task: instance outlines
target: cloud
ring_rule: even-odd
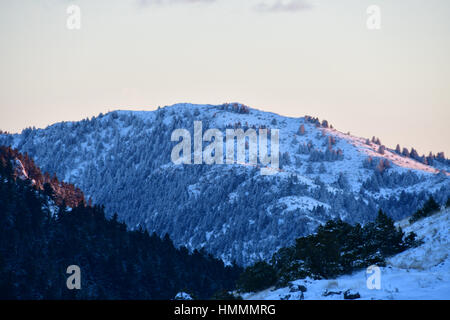
[[[295,12],[310,9],[313,7],[308,1],[304,0],[266,0],[261,2],[254,7],[256,11],[263,12]]]
[[[313,6],[310,2],[310,0],[254,0],[258,2],[257,4],[253,6],[253,10],[260,12],[294,12],[311,9]],[[137,0],[140,7],[157,6],[167,6],[180,4],[209,4],[226,0]]]
[[[217,0],[139,0],[139,5],[145,7],[145,6],[156,5],[163,5],[182,4],[186,4],[205,3],[212,3],[216,1]]]

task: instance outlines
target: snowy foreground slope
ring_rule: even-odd
[[[244,298],[250,300],[276,300],[283,299],[296,300],[301,299],[312,300],[329,299],[338,300],[344,298],[344,292],[348,290],[352,293],[359,293],[361,299],[401,299],[405,300],[450,299],[450,208],[410,225],[406,219],[397,223],[406,233],[414,232],[425,242],[418,247],[410,249],[388,259],[386,267],[381,267],[381,290],[367,288],[367,275],[365,270],[349,275],[338,277],[337,279],[319,280],[304,279],[291,282],[290,287],[282,288],[276,290],[272,288],[261,292],[243,294]],[[296,288],[300,285],[308,289],[303,293]]]
[[[104,204],[109,215],[116,213],[131,229],[144,228],[161,236],[167,233],[177,246],[185,246],[190,250],[202,248],[229,263],[234,261],[244,266],[261,259],[269,260],[277,249],[288,246],[297,238],[314,232],[318,226],[331,219],[339,218],[349,223],[364,223],[374,220],[380,207],[396,221],[414,213],[431,194],[441,204],[450,194],[450,162],[442,154],[422,159],[416,152],[389,149],[376,139],[366,139],[343,133],[331,127],[328,122],[309,117],[292,118],[250,108],[234,103],[219,105],[176,104],[153,111],[117,111],[76,122],[61,122],[42,129],[26,129],[20,134],[0,135],[0,144],[10,145],[31,156],[40,168],[78,186],[95,203]],[[239,164],[231,165],[175,165],[171,160],[172,149],[178,142],[171,141],[171,134],[176,129],[187,129],[193,135],[194,121],[202,121],[203,132],[212,127],[224,133],[227,128],[256,129],[260,128],[279,129],[281,171],[271,176],[263,176],[257,167]],[[204,141],[203,148],[210,144]]]

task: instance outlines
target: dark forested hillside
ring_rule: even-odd
[[[23,155],[18,151],[6,146],[0,146],[0,162],[2,166],[11,166],[12,174],[15,179],[29,179],[35,188],[48,191],[52,189],[53,198],[58,205],[65,203],[67,206],[72,207],[76,206],[85,202],[85,198],[83,192],[72,184],[59,181],[56,175],[51,176],[47,172],[42,173],[39,167],[34,162],[32,158],[26,153]]]
[[[364,224],[375,220],[379,209],[385,211],[395,220],[403,219],[418,210],[431,195],[441,204],[450,194],[450,169],[443,154],[426,158],[418,157],[417,152],[406,155],[383,146],[379,139],[365,139],[340,132],[332,128],[328,122],[309,117],[289,118],[235,104],[213,105],[178,104],[153,111],[117,111],[76,122],[60,122],[43,129],[25,129],[19,134],[0,134],[0,144],[10,145],[23,153],[27,152],[42,169],[80,187],[86,195],[96,203],[104,204],[107,217],[117,212],[119,220],[125,222],[130,229],[143,228],[162,237],[167,233],[176,246],[187,246],[190,250],[202,248],[225,261],[247,266],[261,259],[268,261],[278,248],[292,245],[297,237],[309,235],[328,220],[339,218],[350,224]],[[171,134],[178,129],[186,129],[193,137],[194,121],[202,121],[203,131],[215,128],[225,134],[226,130],[234,128],[244,130],[262,128],[279,129],[280,165],[282,171],[270,176],[262,175],[258,168],[245,165],[174,164],[171,160],[171,152],[178,141],[171,141]],[[210,144],[203,142],[203,148]]]
[[[126,225],[117,221],[117,214],[108,220],[105,216],[103,206],[88,206],[83,203],[75,207],[57,206],[54,200],[54,190],[48,187],[41,191],[30,179],[16,179],[12,162],[4,157],[0,164],[0,299],[171,299],[181,290],[187,290],[199,297],[206,298],[223,289],[231,290],[241,269],[234,267],[225,267],[223,262],[198,251],[191,253],[185,248],[176,249],[167,235],[162,239],[154,234],[150,235],[145,231],[128,231]],[[81,270],[81,290],[69,290],[66,286],[67,277],[66,270],[69,265],[78,265]]]

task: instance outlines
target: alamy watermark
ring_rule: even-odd
[[[81,28],[81,10],[79,6],[77,5],[71,5],[69,6],[68,6],[66,11],[68,15],[66,22],[66,25],[67,29],[72,30],[80,30]]]
[[[368,289],[371,290],[380,290],[381,288],[381,270],[378,266],[374,265],[370,265],[366,270],[366,275],[368,276],[366,280],[366,284]]]
[[[67,267],[66,273],[71,275],[67,278],[66,285],[69,290],[71,290],[75,289],[80,290],[81,288],[81,270],[79,266],[77,265],[71,265]]]
[[[381,28],[381,8],[377,5],[372,5],[367,8],[366,12],[368,16],[366,23],[367,28],[370,30],[380,30]]]
[[[192,153],[192,140],[190,131],[186,129],[177,129],[172,132],[171,139],[172,142],[180,142],[172,148],[171,156],[172,162],[177,165],[182,164],[224,164],[224,151],[225,153],[225,164],[234,164],[249,165],[257,167],[261,165],[261,175],[272,175],[279,171],[279,129],[257,129],[248,128],[245,132],[242,128],[232,129],[226,129],[225,134],[225,145],[223,133],[217,129],[208,129],[203,134],[203,128],[202,121],[194,121],[194,135],[193,156]],[[203,150],[203,142],[211,142],[206,146]],[[270,132],[270,142],[268,138]]]

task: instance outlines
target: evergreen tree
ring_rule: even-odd
[[[435,200],[432,195],[430,196],[423,206],[423,207],[413,214],[409,221],[412,223],[418,220],[429,216],[439,211],[440,210],[440,206]]]
[[[268,287],[275,284],[276,278],[275,270],[271,265],[264,261],[260,261],[249,267],[242,273],[237,283],[239,289],[245,292],[252,292],[259,291]]]
[[[304,124],[301,124],[299,128],[298,132],[300,135],[304,135],[305,133],[305,128]]]

